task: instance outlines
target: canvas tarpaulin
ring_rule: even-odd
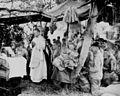
[[[24,13],[31,13],[29,14],[22,14],[25,12],[20,11],[22,10],[18,11],[13,9],[11,10],[5,8],[1,9],[3,8],[0,8],[0,12],[3,11],[4,11],[4,12],[8,10],[8,11],[13,12],[19,12],[19,14],[14,16],[11,15],[11,17],[9,13],[8,16],[9,17],[4,16],[0,17],[0,23],[11,24],[9,25],[14,24],[18,24],[30,22],[35,21],[35,22],[37,21],[41,21],[50,22],[51,20],[51,18],[56,17],[57,19],[57,21],[62,21],[63,19],[64,14],[67,9],[71,7],[74,7],[76,10],[76,12],[80,21],[87,19],[89,14],[90,5],[85,3],[88,3],[83,0],[76,1],[72,0],[69,0],[65,1],[66,2],[59,4],[61,5],[56,6],[51,9],[47,11],[29,12],[30,11]]]
[[[90,4],[90,1],[86,2],[83,0],[76,1],[72,0],[67,0],[67,1],[57,6],[50,10],[45,12],[47,14],[51,16],[52,17],[56,17],[58,21],[59,20],[62,20],[64,15],[65,15],[66,9],[67,11],[70,7],[74,7],[76,9],[76,13],[80,21],[87,19],[89,15],[90,6],[89,2]]]

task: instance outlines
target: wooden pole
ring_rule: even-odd
[[[96,23],[97,16],[98,12],[96,2],[93,2],[91,5],[91,9],[90,16],[88,20],[87,27],[85,34],[85,35],[82,48],[80,55],[79,62],[79,64],[76,70],[76,74],[75,72],[76,76],[80,73],[80,72],[82,68],[83,67],[85,62],[88,55],[89,49],[91,45],[92,37],[94,35],[92,35],[94,32],[94,27]]]

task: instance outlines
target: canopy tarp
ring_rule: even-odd
[[[6,16],[2,16],[1,14],[0,19],[0,23],[8,24],[9,25],[16,24],[20,24],[24,23],[33,22],[41,21],[50,22],[51,20],[51,18],[56,17],[57,19],[57,21],[62,21],[63,19],[64,14],[67,9],[71,7],[74,7],[76,10],[78,17],[80,21],[87,19],[89,14],[90,5],[87,1],[86,3],[85,0],[73,1],[75,0],[69,0],[65,1],[66,2],[60,4],[60,5],[54,7],[48,11],[43,11],[39,12],[41,11],[31,12],[33,11],[24,12],[20,10],[19,11],[15,10],[11,9],[13,10],[10,10],[6,8],[7,9],[3,8],[4,9],[0,8],[0,12],[4,11],[5,12],[6,10],[8,15]],[[8,12],[18,12],[18,14],[13,16]],[[24,13],[26,14],[23,14]]]
[[[86,2],[85,1],[85,0],[74,1],[72,0],[68,0],[63,3],[55,7],[47,12],[44,12],[47,14],[53,17],[56,17],[59,22],[60,19],[61,21],[63,17],[65,13],[65,12],[68,8],[73,7],[76,9],[77,14],[80,21],[87,19],[89,15],[90,6],[89,2],[90,4],[90,1]]]

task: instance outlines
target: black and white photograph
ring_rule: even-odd
[[[120,96],[120,0],[0,0],[0,96]]]

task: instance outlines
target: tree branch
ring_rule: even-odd
[[[88,2],[76,8],[78,8],[78,9],[87,5],[93,2],[95,2],[90,0]]]
[[[30,12],[37,13],[41,13],[42,11],[43,10],[39,11],[29,10],[25,10],[13,9],[4,8],[0,8],[0,11],[7,10],[5,11],[11,12],[15,11],[22,12]]]

